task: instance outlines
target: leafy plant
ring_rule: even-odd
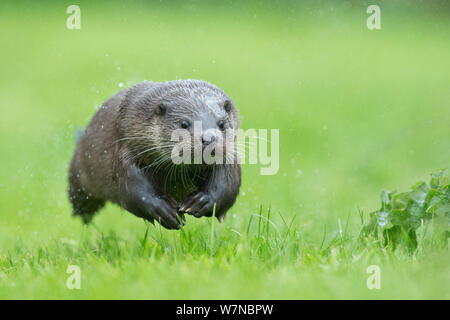
[[[435,228],[438,232],[442,232],[445,239],[449,238],[450,212],[450,178],[448,170],[445,169],[432,174],[429,184],[424,182],[420,182],[414,185],[409,192],[400,193],[385,191],[381,192],[381,208],[371,213],[369,222],[362,228],[361,237],[373,236],[377,239],[381,239],[384,246],[391,246],[394,248],[400,244],[404,244],[409,248],[413,250],[417,249],[417,237],[416,232],[419,227],[425,223],[432,221]]]

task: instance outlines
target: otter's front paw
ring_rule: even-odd
[[[177,213],[177,202],[171,197],[165,194],[163,197],[157,198],[151,203],[150,208],[152,214],[152,218],[160,223],[164,227],[168,229],[178,229],[185,224],[185,219],[183,214]]]
[[[213,212],[214,202],[208,194],[204,192],[198,192],[189,195],[183,202],[180,207],[179,212],[182,213],[187,213],[196,217],[208,216],[212,216]]]

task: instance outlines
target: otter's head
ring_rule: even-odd
[[[140,92],[139,97],[135,97],[132,120],[128,117],[127,126],[131,127],[127,134],[137,136],[140,140],[131,140],[133,156],[147,165],[157,166],[170,161],[174,164],[195,164],[218,165],[226,163],[235,163],[237,158],[236,149],[234,145],[235,139],[239,125],[238,113],[232,101],[221,89],[207,82],[195,80],[183,80],[163,83],[150,83]]]

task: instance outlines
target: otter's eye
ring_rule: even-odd
[[[190,124],[187,120],[183,120],[181,123],[181,128],[186,129],[190,126]]]
[[[223,120],[219,120],[217,123],[218,126],[222,131],[225,127],[225,122]]]

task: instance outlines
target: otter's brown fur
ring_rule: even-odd
[[[94,214],[108,201],[118,204],[137,216],[151,221],[158,220],[165,228],[178,228],[185,212],[199,217],[212,215],[214,204],[216,216],[221,218],[236,200],[241,182],[241,171],[239,163],[206,165],[182,165],[174,166],[169,163],[170,135],[184,119],[202,121],[211,125],[218,119],[223,119],[228,129],[235,130],[239,129],[239,118],[237,110],[229,97],[219,88],[205,81],[193,80],[180,80],[159,83],[144,82],[118,93],[105,102],[97,112],[83,134],[76,148],[69,171],[69,194],[75,215],[81,216],[85,222],[89,222]],[[230,151],[235,157],[236,149]]]

